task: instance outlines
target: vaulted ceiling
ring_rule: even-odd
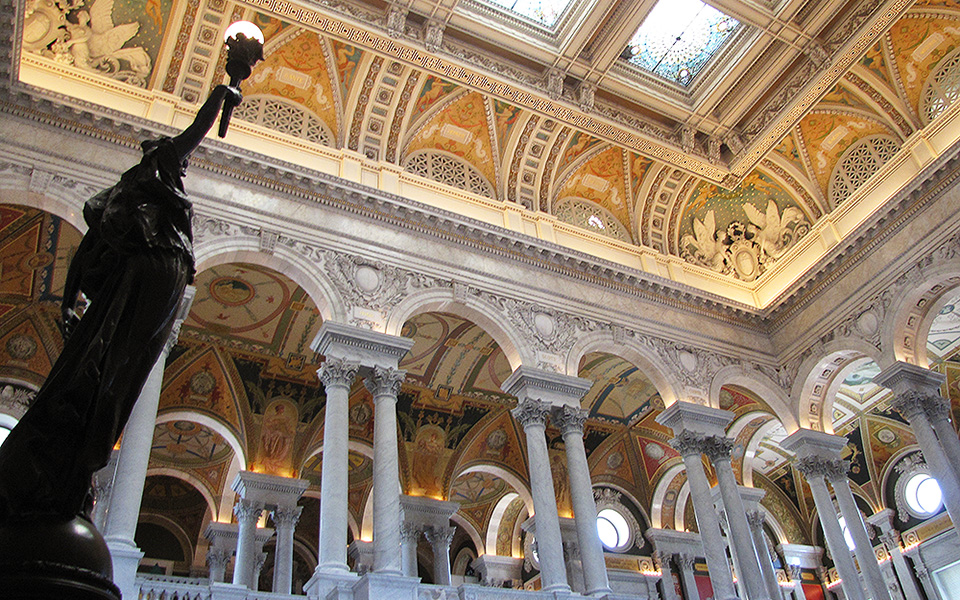
[[[708,282],[715,272],[738,285],[758,281],[812,231],[828,246],[848,231],[823,225],[857,190],[894,157],[906,153],[923,163],[923,141],[953,117],[942,115],[957,92],[953,70],[960,31],[960,4],[952,0],[890,1],[788,0],[780,2],[712,0],[709,5],[737,25],[701,71],[689,80],[677,83],[631,63],[630,39],[657,3],[652,0],[574,0],[555,20],[529,18],[482,0],[414,0],[392,4],[369,0],[312,3],[210,0],[34,0],[26,5],[19,76],[24,82],[107,105],[115,110],[156,116],[160,99],[189,114],[224,75],[222,31],[240,17],[257,22],[266,36],[265,59],[243,86],[245,97],[235,128],[267,154],[291,150],[308,167],[334,151],[386,168],[392,165],[416,183],[401,190],[417,198],[419,189],[451,190],[470,201],[510,206],[609,246],[674,256]]]

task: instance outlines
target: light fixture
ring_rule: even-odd
[[[250,76],[253,66],[263,58],[263,51],[264,37],[262,31],[253,23],[246,21],[239,21],[231,24],[224,33],[224,41],[228,48],[228,56],[225,69],[230,78],[230,86],[238,88],[241,82]],[[223,108],[218,134],[221,138],[225,137],[232,112],[235,107],[232,103],[225,102]]]

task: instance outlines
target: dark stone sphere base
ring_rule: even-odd
[[[71,520],[25,520],[0,526],[0,594],[6,600],[121,600],[120,592],[112,581],[112,561],[106,543],[95,527],[83,518],[78,517]]]

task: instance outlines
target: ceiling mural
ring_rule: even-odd
[[[266,56],[243,89],[250,103],[267,102],[269,116],[252,117],[251,108],[237,110],[243,118],[317,144],[362,149],[370,158],[403,164],[416,153],[431,152],[453,155],[482,177],[489,186],[465,183],[444,161],[411,171],[474,193],[522,203],[531,211],[545,210],[586,231],[634,244],[645,243],[709,270],[743,281],[756,281],[827,212],[830,181],[844,152],[858,141],[880,134],[900,141],[922,124],[921,98],[931,74],[951,55],[960,39],[960,9],[950,2],[919,2],[872,39],[850,71],[824,87],[830,91],[781,130],[769,150],[789,173],[777,176],[760,168],[766,152],[752,160],[753,168],[723,177],[715,175],[744,155],[750,132],[761,131],[785,115],[775,106],[748,85],[714,101],[712,119],[679,117],[675,111],[660,112],[664,99],[646,99],[645,75],[630,84],[639,93],[639,104],[610,105],[632,95],[617,90],[576,93],[580,109],[637,128],[644,144],[621,143],[578,125],[546,119],[522,102],[458,83],[459,78],[386,60],[373,49],[257,9],[249,13],[266,33]],[[62,5],[43,0],[33,3],[24,23],[24,49],[32,56],[108,76],[140,87],[176,90],[193,104],[222,70],[213,45],[230,14],[244,11],[244,4],[207,0],[197,6],[186,0],[90,0]],[[667,205],[657,219],[634,216],[638,193],[663,166],[677,167],[694,178],[690,197],[662,189]],[[720,52],[704,70],[711,83],[724,71],[710,68],[714,61],[745,77],[748,72],[736,53]],[[572,99],[563,77],[545,76],[540,84],[551,101]],[[508,28],[502,39],[507,63],[523,55],[524,42],[512,38]],[[748,73],[776,90],[796,73]],[[818,33],[822,36],[840,35],[842,21],[854,17],[838,14],[834,26]],[[624,37],[608,68],[629,63],[618,55],[632,42]],[[498,71],[509,76],[535,66],[527,63]],[[162,52],[175,48],[170,64],[155,65]],[[446,26],[470,22],[467,8]],[[757,44],[755,37],[735,34],[739,44]],[[734,27],[752,32],[764,25],[747,22]],[[463,44],[471,37],[470,29],[457,31]],[[741,97],[752,109],[736,109],[736,98]],[[609,231],[611,215],[624,231]],[[690,94],[681,80],[673,94]],[[666,218],[668,244],[660,242]],[[313,118],[329,133],[317,133]],[[588,215],[590,202],[602,209]],[[838,47],[825,42],[826,53]],[[550,200],[533,200],[538,193]]]
[[[588,354],[581,359],[579,376],[594,382],[591,388],[581,401],[582,407],[587,410],[591,418],[630,426],[655,410],[662,410],[663,404],[656,387],[636,366],[613,354],[596,352]]]

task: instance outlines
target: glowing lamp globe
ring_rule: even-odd
[[[224,33],[224,41],[227,42],[228,40],[237,36],[237,34],[241,34],[248,39],[256,39],[260,44],[264,44],[264,37],[261,29],[251,22],[247,21],[238,21],[231,24]]]

